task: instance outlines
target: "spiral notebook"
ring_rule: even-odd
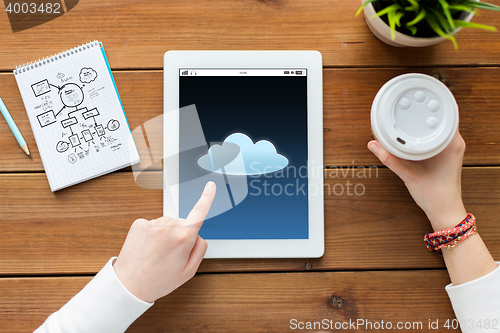
[[[51,190],[55,191],[105,174],[139,162],[139,157],[115,83],[102,44],[97,40],[46,58],[16,68],[14,72],[47,176]]]

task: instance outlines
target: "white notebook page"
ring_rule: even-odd
[[[52,192],[113,171],[138,162],[139,156],[110,71],[99,42],[92,42],[16,69],[14,72],[34,134]]]

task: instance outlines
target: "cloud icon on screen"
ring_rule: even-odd
[[[208,171],[224,174],[233,175],[257,175],[269,173],[281,170],[287,166],[289,162],[287,158],[277,153],[275,146],[270,141],[262,140],[254,144],[251,138],[244,134],[240,133],[234,133],[227,137],[224,141],[222,145],[213,145],[209,150],[207,154],[201,157],[198,161],[199,166]]]

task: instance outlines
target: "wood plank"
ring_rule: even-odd
[[[290,320],[295,319],[299,322],[320,322],[324,320],[334,326],[327,331],[358,332],[381,332],[381,328],[375,329],[383,321],[386,328],[389,322],[395,330],[399,322],[408,323],[412,329],[402,330],[408,332],[429,331],[429,321],[439,321],[439,329],[432,332],[460,332],[443,327],[447,320],[452,321],[455,317],[444,288],[450,282],[445,270],[433,271],[324,272],[319,273],[229,274],[199,274],[183,286],[159,301],[132,325],[127,332],[283,332],[291,330]],[[60,277],[56,278],[0,279],[0,322],[0,332],[29,332],[42,324],[48,315],[62,306],[90,280],[85,277]],[[373,328],[365,324],[353,329],[335,330],[335,324],[359,320],[370,321]],[[342,306],[336,309],[332,304],[333,297],[342,298]]]
[[[118,254],[131,223],[138,218],[152,219],[162,215],[162,191],[142,189],[136,185],[131,172],[121,172],[101,177],[54,193],[50,191],[44,174],[0,174],[0,275],[61,274],[96,273],[109,258]],[[343,169],[337,175],[330,170],[326,177],[325,196],[325,238],[326,248],[324,256],[318,259],[211,259],[203,261],[200,272],[302,271],[306,270],[399,269],[444,268],[441,258],[427,251],[421,239],[431,228],[424,214],[411,199],[403,183],[389,169],[379,169],[377,174],[374,169],[363,178],[359,170]],[[468,210],[476,215],[479,231],[495,258],[500,258],[500,232],[497,226],[497,217],[500,213],[500,168],[482,168],[464,168],[463,179],[464,200]],[[162,175],[158,172],[151,172],[151,182]]]
[[[89,0],[79,2],[75,8],[65,15],[47,23],[25,31],[13,33],[6,18],[0,22],[0,38],[2,42],[0,70],[12,70],[18,65],[68,49],[91,40],[98,39],[103,42],[111,64],[115,68],[152,68],[159,69],[163,67],[163,54],[169,50],[190,50],[195,49],[226,50],[317,50],[323,53],[325,66],[353,67],[366,66],[485,65],[499,64],[500,34],[475,30],[461,31],[457,36],[460,50],[456,52],[450,42],[444,42],[433,47],[396,49],[381,42],[369,31],[362,15],[354,17],[360,1],[322,0],[312,2],[307,0],[287,1],[248,1],[212,0],[172,1],[151,0],[146,3],[129,0]],[[474,22],[500,27],[500,16],[496,13],[484,11],[474,17]],[[500,4],[500,0],[488,0],[494,4]]]
[[[324,74],[324,160],[325,166],[380,165],[379,161],[367,150],[366,143],[373,138],[370,129],[370,112],[371,104],[379,88],[392,77],[405,73],[415,71],[438,76],[448,85],[455,96],[460,107],[460,130],[467,143],[467,151],[464,161],[465,165],[500,165],[500,132],[496,130],[500,123],[500,115],[496,107],[500,104],[500,71],[496,68],[466,68],[408,69],[325,69]],[[3,99],[24,136],[34,157],[30,160],[19,147],[5,121],[0,119],[0,140],[2,148],[0,152],[0,172],[44,171],[24,107],[13,74],[0,74],[0,84]],[[115,72],[115,77],[131,129],[133,130],[163,113],[163,102],[162,71],[145,71],[122,72]],[[162,156],[162,132],[160,126],[151,133],[147,130],[153,157],[157,162]],[[135,136],[143,162],[149,160],[150,152],[139,145],[141,137]]]

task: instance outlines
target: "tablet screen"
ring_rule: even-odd
[[[309,238],[307,161],[308,157],[307,128],[307,70],[302,68],[266,69],[198,69],[184,68],[179,70],[179,146],[179,216],[185,218],[199,197],[207,181],[212,180],[217,184],[217,194],[209,214],[199,235],[206,239],[305,239]],[[182,107],[195,106],[206,144],[193,148],[193,136],[200,136],[193,131],[193,113],[183,111]],[[189,142],[189,150],[182,146]]]

